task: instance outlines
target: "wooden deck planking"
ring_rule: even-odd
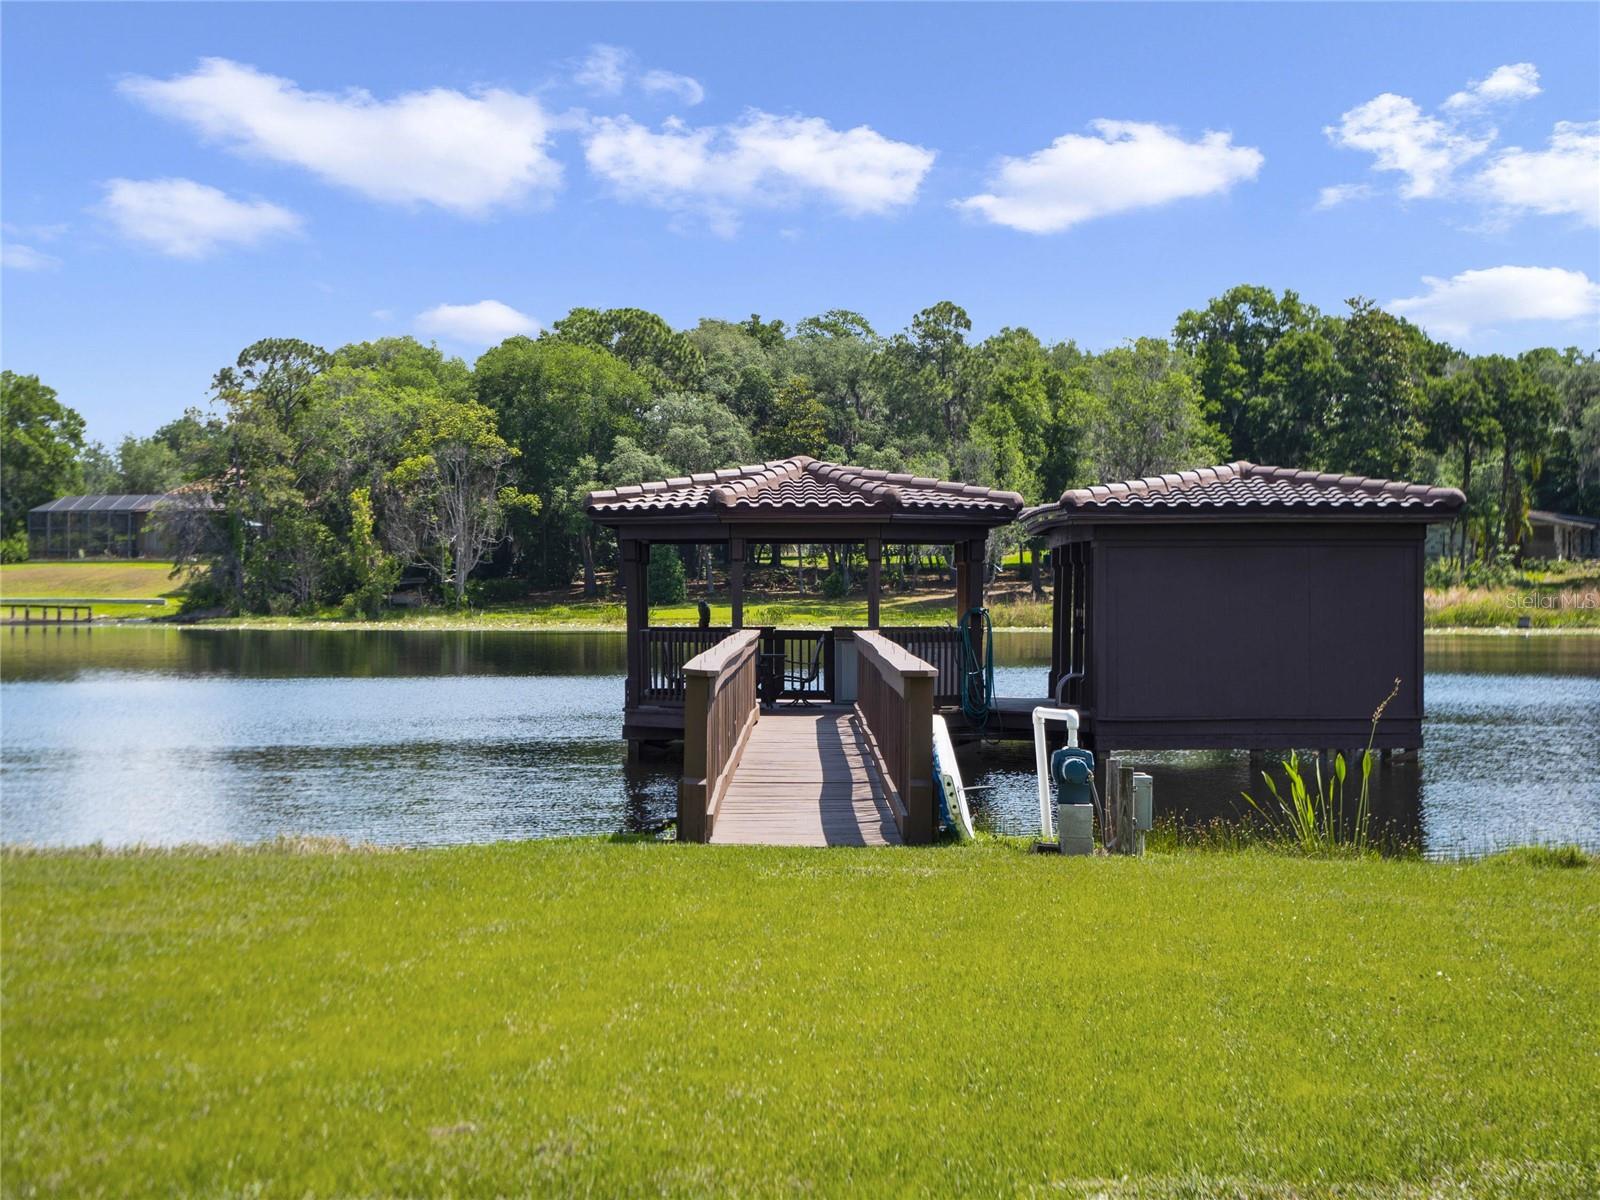
[[[711,839],[712,843],[791,845],[897,845],[902,841],[887,800],[878,764],[852,709],[844,706],[782,708],[760,714],[719,808]]]

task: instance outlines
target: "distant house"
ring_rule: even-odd
[[[1600,558],[1600,518],[1536,510],[1527,514],[1531,533],[1524,547],[1524,557],[1542,559],[1573,559]]]
[[[174,503],[171,494],[95,494],[63,497],[31,509],[28,515],[29,555],[33,558],[111,557],[167,559],[173,556],[173,541],[161,518],[162,509]]]

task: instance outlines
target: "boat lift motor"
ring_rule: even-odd
[[[1081,747],[1070,746],[1055,750],[1050,759],[1050,775],[1056,787],[1056,822],[1061,853],[1065,855],[1091,855],[1094,850],[1094,786],[1093,781],[1094,761],[1092,752]]]

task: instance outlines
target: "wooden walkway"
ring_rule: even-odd
[[[900,845],[901,837],[885,796],[886,789],[878,762],[858,718],[848,705],[807,706],[764,710],[752,731],[721,803],[710,840],[714,843],[824,846],[839,845]]]

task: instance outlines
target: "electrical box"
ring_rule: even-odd
[[[1153,825],[1153,780],[1150,774],[1136,771],[1133,775],[1133,812],[1135,828],[1141,832],[1149,831]]]

